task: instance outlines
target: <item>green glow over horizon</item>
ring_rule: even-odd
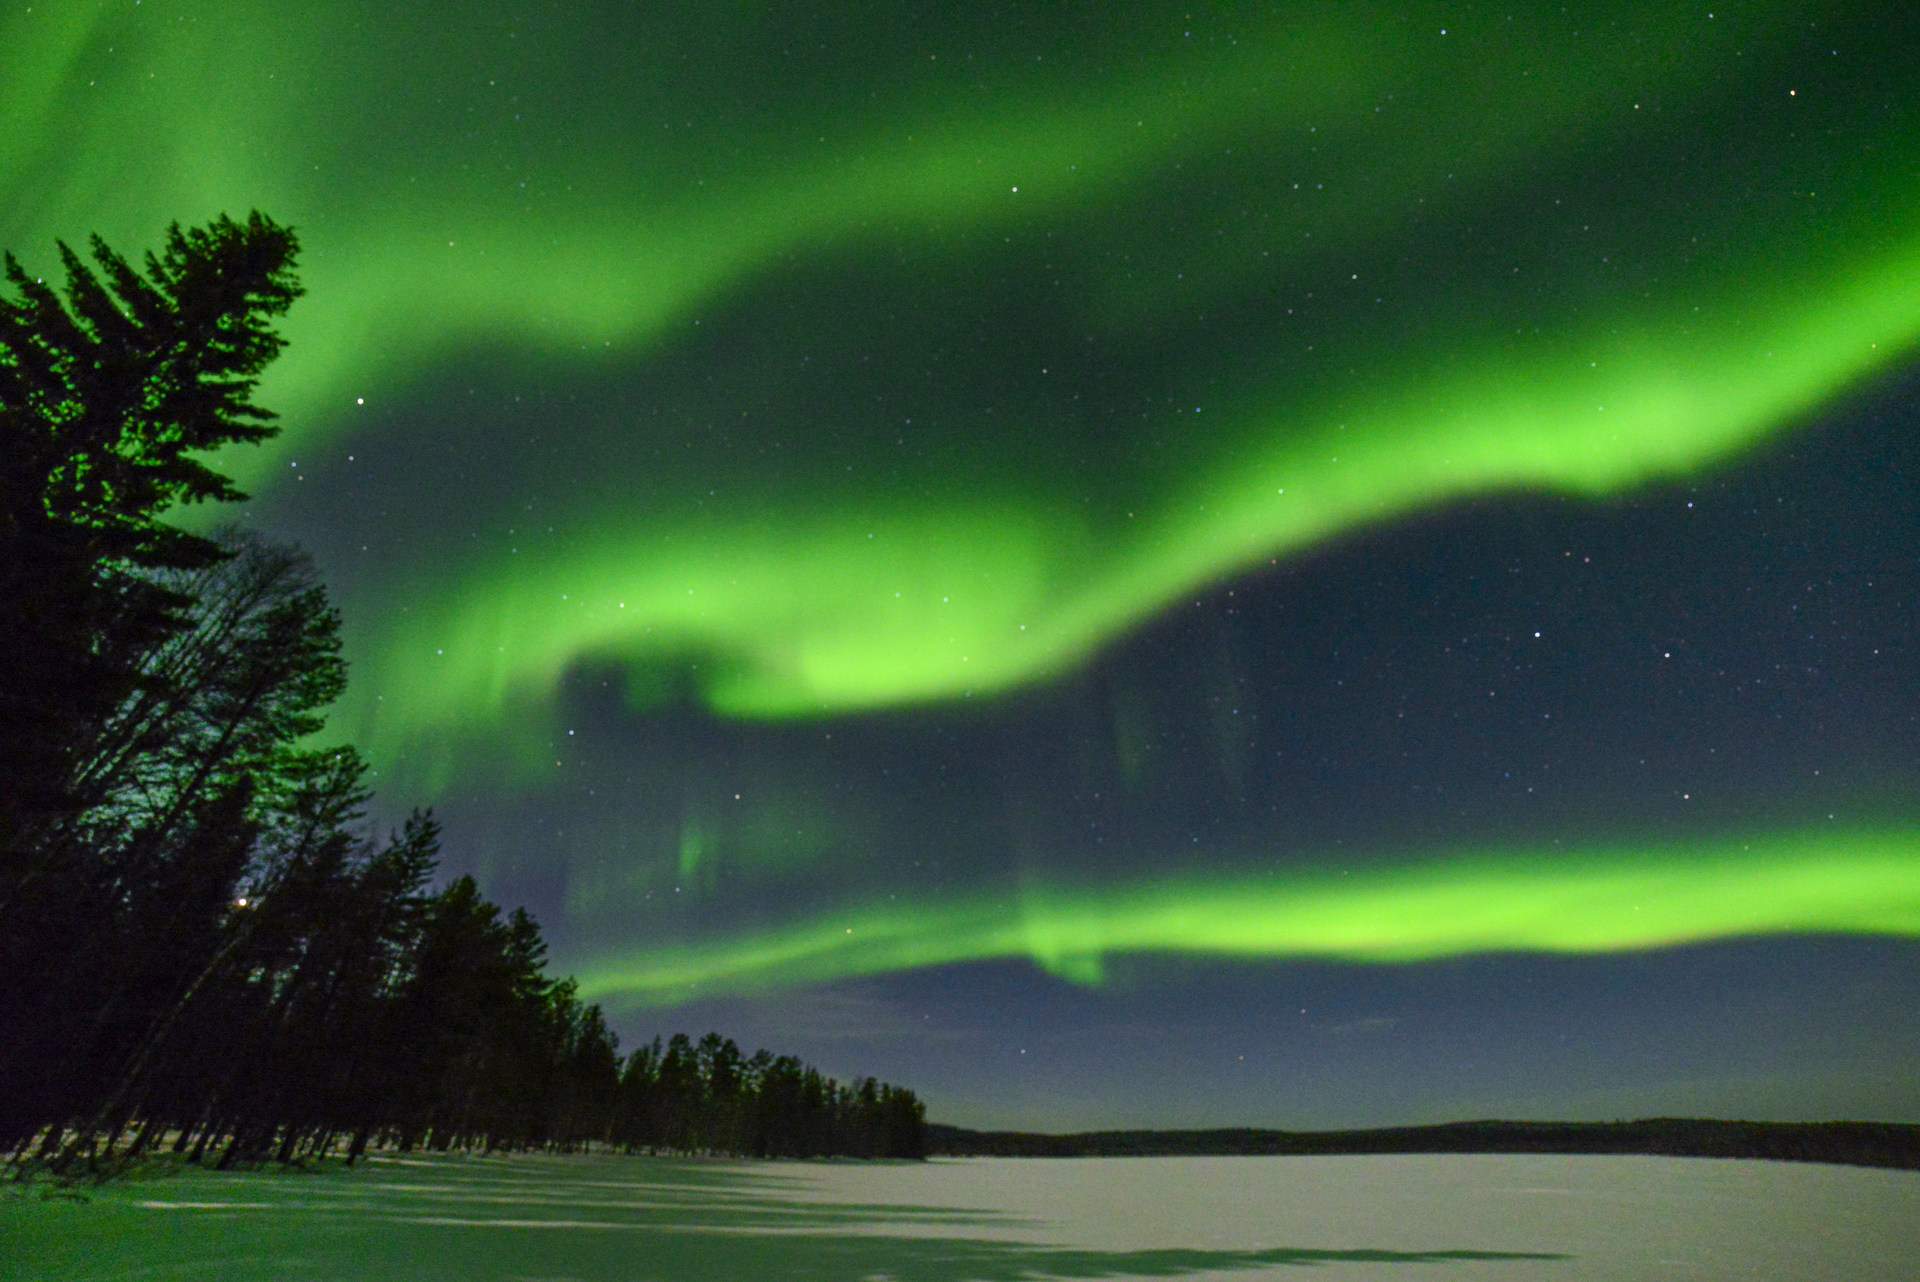
[[[590,959],[580,974],[583,995],[614,1007],[665,1006],[714,995],[748,993],[938,966],[1024,959],[1067,981],[1098,986],[1108,957],[1155,954],[1223,959],[1316,959],[1354,963],[1399,964],[1494,953],[1593,954],[1662,948],[1725,939],[1797,932],[1920,937],[1920,829],[1898,828],[1838,832],[1813,829],[1709,843],[1473,854],[1343,871],[1293,867],[1265,876],[1169,878],[1096,887],[1033,888],[1005,896],[845,909],[794,926],[683,948],[659,947]]]
[[[586,996],[638,1008],[946,966],[1014,961],[1101,986],[1122,958],[1400,963],[1506,953],[1586,955],[1812,931],[1920,939],[1911,727],[1877,719],[1906,690],[1883,542],[1815,548],[1806,524],[1844,530],[1871,458],[1803,469],[1791,438],[1872,402],[1920,357],[1920,112],[1897,15],[1877,4],[1580,15],[1554,4],[1478,16],[1444,3],[1156,7],[921,5],[907,24],[860,5],[475,7],[455,22],[430,7],[75,0],[0,9],[0,246],[49,271],[56,237],[140,251],[167,225],[259,208],[302,235],[304,297],[259,398],[285,425],[271,445],[218,459],[257,500],[239,516],[310,546],[340,610],[352,681],[327,733],[367,750],[385,806],[446,802],[450,865],[545,915]],[[1400,578],[1339,554],[1333,592],[1309,556],[1344,539],[1396,553],[1448,525],[1418,518],[1475,503],[1483,542],[1392,560]],[[1562,537],[1596,542],[1558,578],[1530,567],[1488,592],[1502,538]],[[1764,496],[1696,525],[1644,519],[1673,485]],[[1839,816],[1829,828],[1770,829],[1784,810]],[[1754,831],[1697,840],[1659,832],[1709,823]],[[1742,651],[1763,611],[1794,622]],[[1719,596],[1730,566],[1763,571]]]

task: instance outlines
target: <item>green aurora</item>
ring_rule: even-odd
[[[456,728],[497,735],[580,661],[617,661],[638,708],[690,682],[710,708],[733,717],[813,716],[986,694],[1057,676],[1194,588],[1341,533],[1479,492],[1544,487],[1595,496],[1720,464],[1909,354],[1920,332],[1920,181],[1880,156],[1792,155],[1804,169],[1727,200],[1756,159],[1734,148],[1610,201],[1639,228],[1630,277],[1615,279],[1604,261],[1569,266],[1562,221],[1524,214],[1501,249],[1524,290],[1450,289],[1487,268],[1469,225],[1492,210],[1512,219],[1511,166],[1581,167],[1632,146],[1658,164],[1668,143],[1627,108],[1594,115],[1644,69],[1632,58],[1583,66],[1578,80],[1496,116],[1445,97],[1452,73],[1428,69],[1399,123],[1321,144],[1315,113],[1348,114],[1411,71],[1366,42],[1358,14],[1301,38],[1282,32],[1215,69],[1201,90],[1176,70],[1109,86],[1100,103],[998,100],[984,119],[917,123],[910,106],[884,129],[919,141],[890,148],[862,140],[809,184],[782,167],[760,190],[702,201],[686,236],[618,248],[674,272],[622,290],[585,265],[507,266],[497,296],[524,304],[524,281],[593,281],[593,295],[554,301],[590,341],[607,294],[627,299],[619,341],[640,343],[731,280],[807,245],[939,250],[978,225],[1133,249],[1152,227],[1123,212],[1183,148],[1239,142],[1274,165],[1328,169],[1351,195],[1275,211],[1257,249],[1237,235],[1202,253],[1167,254],[1166,276],[1190,265],[1226,298],[1241,267],[1277,291],[1335,296],[1316,337],[1343,355],[1338,365],[1297,350],[1237,351],[1168,381],[1167,396],[1206,422],[1138,490],[1092,496],[1025,467],[989,470],[975,483],[868,484],[829,500],[802,484],[694,509],[662,485],[572,502],[566,538],[537,548],[436,556],[429,593],[412,577],[364,653],[405,692],[348,721],[392,757]],[[1147,345],[1171,305],[1099,261],[1080,268],[1083,299],[1058,320]],[[1055,405],[1020,406],[1003,430],[1045,439]],[[1726,49],[1697,36],[1686,54],[1707,61]],[[1781,93],[1761,111],[1802,111],[1800,95]],[[480,297],[458,311],[483,318],[498,305]],[[1688,116],[1728,111],[1710,93]],[[899,231],[939,211],[936,229]],[[1395,263],[1410,241],[1423,258]],[[626,256],[594,244],[596,261]]]
[[[359,620],[358,658],[385,679],[361,683],[341,727],[391,759],[452,729],[491,734],[582,658],[618,658],[643,707],[665,671],[702,656],[701,697],[726,716],[811,715],[988,693],[1057,675],[1194,587],[1349,529],[1482,491],[1547,486],[1595,495],[1722,462],[1906,355],[1920,332],[1920,180],[1894,153],[1849,155],[1800,140],[1881,90],[1871,77],[1797,90],[1766,64],[1799,49],[1785,18],[1657,19],[1627,38],[1556,47],[1445,28],[1444,9],[1268,19],[1239,32],[1230,52],[1120,57],[1145,31],[1110,35],[1113,68],[1094,75],[1016,73],[964,99],[891,79],[899,49],[869,70],[892,96],[850,114],[851,87],[782,124],[763,104],[724,159],[687,142],[617,133],[606,106],[583,113],[514,30],[368,29],[323,5],[294,19],[191,4],[163,24],[104,5],[15,14],[8,45],[33,51],[0,114],[39,125],[12,134],[5,160],[21,173],[58,166],[63,181],[34,189],[12,242],[30,245],[96,225],[142,240],[168,214],[254,204],[331,233],[309,236],[309,289],[269,396],[297,426],[271,448],[232,460],[255,486],[352,428],[354,401],[395,395],[449,354],[503,335],[559,353],[617,346],[637,359],[750,279],[805,253],[960,254],[1003,228],[1056,236],[1081,289],[1071,324],[1134,337],[1165,326],[1171,278],[1194,274],[1200,300],[1297,281],[1334,294],[1322,339],[1342,352],[1337,367],[1282,350],[1234,353],[1233,369],[1200,368],[1168,393],[1211,414],[1156,487],[1090,516],[1079,495],[1008,472],[981,488],[861,497],[824,511],[811,493],[697,516],[645,491],[573,506],[566,544],[523,556],[437,554],[390,593],[420,605]],[[1243,174],[1311,173],[1315,191],[1230,192],[1266,204],[1258,233],[1210,226],[1207,245],[1155,248],[1152,210],[1169,173],[1224,151]],[[1582,204],[1633,221],[1630,274],[1568,257],[1561,195],[1573,173],[1627,157],[1636,192],[1585,194]],[[1517,288],[1456,287],[1487,267],[1472,224],[1534,199],[1500,247]],[[397,141],[455,120],[508,132],[481,154],[413,152]],[[1751,112],[1758,132],[1662,174],[1685,131]],[[250,65],[212,87],[189,71],[233,43]],[[652,37],[723,57],[722,39],[670,28]],[[1048,434],[1043,410],[1014,408],[1014,431]],[[1714,69],[1736,50],[1753,64],[1731,85]],[[1381,26],[1432,37],[1418,59]],[[1516,171],[1545,174],[1536,198],[1512,191]],[[133,196],[108,194],[131,172],[156,181]],[[324,147],[305,138],[314,117],[330,122]],[[1782,170],[1755,181],[1760,156]]]
[[[973,497],[948,509],[878,503],[822,521],[800,511],[735,530],[694,524],[652,532],[679,550],[671,559],[635,557],[631,522],[596,512],[563,545],[504,566],[490,559],[394,626],[375,662],[404,677],[407,699],[386,704],[407,732],[424,733],[504,712],[517,692],[546,691],[579,658],[615,656],[634,674],[633,692],[644,707],[651,673],[691,654],[709,658],[700,691],[715,711],[737,717],[807,716],[989,693],[1056,675],[1188,592],[1262,559],[1297,551],[1342,531],[1479,491],[1526,486],[1600,495],[1650,478],[1694,471],[1768,435],[1904,351],[1920,329],[1920,234],[1900,257],[1835,286],[1812,307],[1800,282],[1768,281],[1767,299],[1715,294],[1707,311],[1735,319],[1710,331],[1693,304],[1620,335],[1618,318],[1591,333],[1434,356],[1464,371],[1385,396],[1358,384],[1319,403],[1288,407],[1264,433],[1255,419],[1230,470],[1177,483],[1119,529],[1096,530],[1067,504],[1008,504]],[[1776,327],[1756,328],[1754,313],[1779,317]]]
[[[1353,5],[1268,14],[1061,12],[1022,25],[965,5],[895,29],[866,5],[810,20],[771,5],[473,15],[104,0],[12,8],[0,18],[0,243],[45,266],[55,237],[148,245],[164,223],[259,207],[302,231],[307,289],[262,399],[287,418],[279,441],[230,462],[267,525],[371,529],[369,563],[327,562],[347,616],[354,685],[334,722],[411,801],[482,779],[512,801],[555,803],[568,674],[613,671],[633,719],[691,704],[722,724],[822,723],[994,698],[1073,676],[1176,604],[1256,567],[1486,494],[1564,494],[1598,506],[1675,477],[1711,477],[1911,360],[1920,339],[1920,142],[1899,23],[1879,7],[1548,19],[1479,25],[1440,5]],[[1566,850],[1465,853],[1343,873],[1308,853],[1270,877],[1223,869],[1052,890],[997,888],[991,876],[743,929],[729,916],[632,931],[641,952],[599,939],[582,967],[587,995],[637,1005],[1010,957],[1089,984],[1118,953],[1404,962],[1482,952],[1604,952],[1782,932],[1920,934],[1920,839],[1893,825],[1693,840],[1653,853],[1569,836]],[[462,414],[520,378],[598,389],[489,463],[413,480],[427,514],[407,520],[363,503],[353,469]],[[599,870],[624,860],[691,883],[722,857],[718,836],[686,824],[670,848],[573,853]],[[815,835],[788,852],[858,903],[885,850],[841,854]],[[890,333],[889,369],[927,372],[910,398],[850,376]],[[816,389],[791,372],[817,332],[839,382]],[[781,804],[827,817],[844,801],[789,792]],[[721,406],[735,392],[754,415],[729,437]],[[916,415],[940,448],[906,449]],[[634,895],[597,915],[648,912]]]
[[[603,963],[580,977],[585,995],[619,1005],[678,1004],[711,992],[794,986],[956,963],[1026,958],[1065,980],[1098,985],[1106,955],[1154,953],[1241,959],[1318,957],[1350,962],[1402,963],[1495,952],[1596,953],[1666,947],[1717,939],[1811,932],[1920,936],[1920,830],[1901,828],[1882,831],[1772,833],[1751,840],[1697,843],[1660,852],[1631,848],[1467,855],[1360,872],[1286,871],[1255,879],[1156,882],[1072,890],[1033,888],[1015,898],[848,909],[817,921],[708,948],[648,951]]]

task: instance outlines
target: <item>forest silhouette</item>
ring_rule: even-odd
[[[442,834],[430,812],[417,811],[384,839],[368,831],[369,764],[354,747],[321,742],[327,710],[346,685],[339,619],[311,562],[298,550],[234,528],[196,534],[164,519],[181,505],[244,498],[206,453],[265,440],[279,429],[253,398],[260,376],[284,345],[273,326],[300,295],[295,233],[259,213],[169,233],[138,268],[95,237],[88,262],[62,243],[60,292],[7,256],[0,305],[0,825],[0,1142],[17,1171],[109,1174],[159,1147],[221,1168],[386,1147],[573,1151],[600,1144],[657,1152],[917,1158],[925,1153],[924,1107],[912,1092],[865,1078],[842,1084],[789,1056],[747,1055],[723,1036],[659,1038],[623,1057],[601,1010],[546,971],[547,947],[532,916],[489,903],[470,876],[436,885]]]

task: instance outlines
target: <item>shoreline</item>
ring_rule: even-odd
[[[1417,1154],[1508,1154],[1629,1155],[1774,1160],[1920,1171],[1920,1124],[1842,1121],[1802,1123],[1686,1118],[1650,1118],[1609,1122],[1480,1120],[1419,1126],[1323,1131],[1290,1131],[1258,1128],[1154,1129],[1104,1130],[1058,1134],[1012,1131],[980,1131],[937,1123],[928,1124],[928,1155],[1018,1157],[1297,1156]]]

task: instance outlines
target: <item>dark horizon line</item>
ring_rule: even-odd
[[[1137,1128],[1056,1133],[976,1130],[931,1121],[927,1126],[928,1154],[942,1156],[1082,1157],[1105,1156],[1282,1156],[1446,1153],[1636,1155],[1802,1161],[1920,1171],[1920,1123],[1847,1121],[1783,1122],[1709,1118],[1653,1117],[1624,1121],[1588,1122],[1482,1119],[1409,1126],[1297,1131],[1249,1127],[1161,1129]]]

